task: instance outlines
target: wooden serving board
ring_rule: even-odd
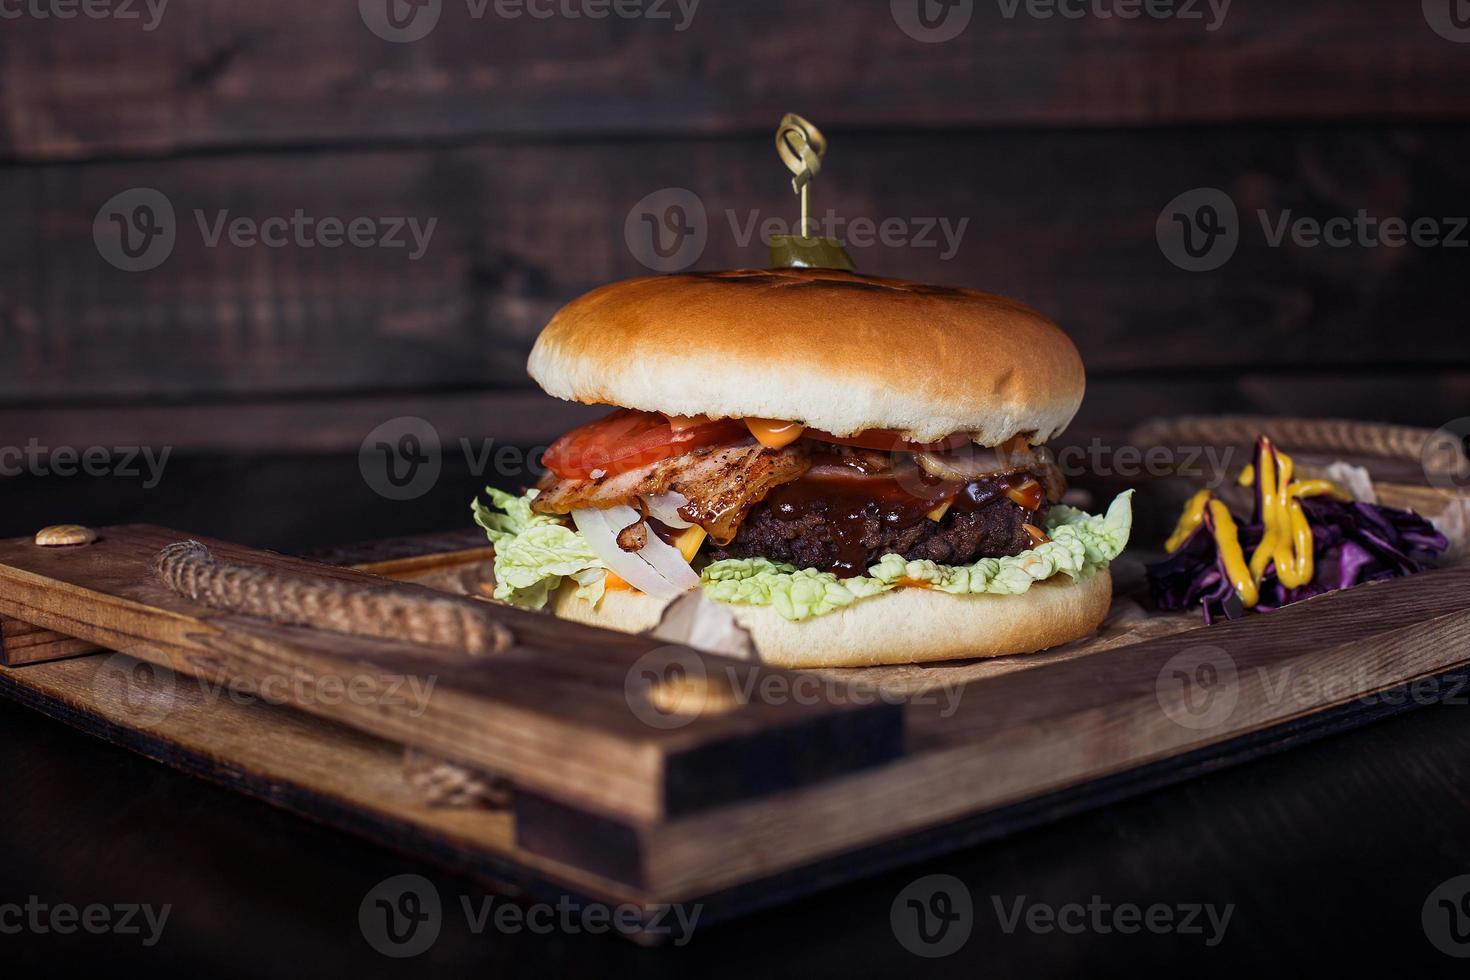
[[[1194,616],[1148,617],[1124,595],[1099,638],[1036,656],[931,666],[795,674],[495,607],[518,641],[505,656],[476,658],[268,623],[214,610],[171,593],[153,579],[148,565],[159,548],[185,535],[150,527],[109,528],[85,548],[46,550],[25,539],[0,542],[0,608],[11,666],[0,667],[0,692],[102,737],[256,796],[456,869],[531,890],[655,908],[668,902],[703,903],[705,922],[927,853],[952,848],[1292,741],[1458,690],[1444,676],[1470,662],[1470,565],[1323,596],[1273,613],[1202,629]],[[217,555],[340,581],[382,585],[381,572],[455,592],[474,592],[487,580],[486,553],[453,536],[327,556],[329,565],[208,541]],[[504,791],[492,804],[463,808],[434,807],[404,776],[405,745],[493,778]],[[739,695],[692,717],[651,715],[628,676],[696,663],[713,689]],[[324,678],[357,679],[379,694],[388,680],[434,687],[408,706],[299,696],[269,699],[231,695],[284,676],[317,693]],[[1410,698],[1382,696],[1428,678]]]

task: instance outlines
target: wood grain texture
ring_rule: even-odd
[[[95,644],[46,629],[0,614],[0,665],[13,667],[46,662],[100,652],[103,648]]]
[[[129,659],[116,655],[0,671],[0,689],[8,696],[161,761],[320,819],[347,826],[380,841],[395,839],[414,827],[415,849],[438,848],[459,860],[483,862],[482,872],[520,885],[549,880],[615,903],[636,898],[630,891],[561,863],[516,850],[514,816],[508,809],[447,809],[428,806],[404,779],[402,746],[316,716],[283,708],[252,696],[218,697],[206,686],[160,667],[147,678],[154,691],[166,693],[166,707],[143,695],[141,687],[125,669]],[[520,865],[521,878],[507,861]]]
[[[606,411],[556,400],[538,391],[437,393],[191,403],[13,407],[0,409],[0,425],[41,447],[132,446],[167,447],[180,454],[210,453],[292,455],[357,453],[372,430],[395,418],[424,418],[436,428],[443,450],[462,457],[466,439],[471,453],[493,464],[496,449],[546,446],[558,436]]]
[[[994,895],[1059,906],[1099,895],[1112,902],[1209,902],[1236,906],[1226,941],[1205,951],[1198,936],[1147,937],[1106,934],[979,934],[942,965],[956,976],[1058,976],[1085,964],[1096,974],[1184,973],[1235,976],[1259,971],[1266,960],[1302,972],[1361,973],[1362,945],[1338,942],[1345,931],[1384,943],[1400,970],[1438,977],[1451,962],[1425,941],[1418,911],[1430,887],[1470,866],[1470,832],[1462,816],[1469,801],[1470,717],[1462,700],[1306,743],[1299,729],[1233,757],[1208,759],[1172,776],[1176,786],[1129,783],[1100,798],[1066,800],[1093,809],[1081,815],[1045,800],[1029,817],[966,832],[955,826],[814,866],[705,905],[695,941],[685,949],[649,950],[591,935],[473,932],[463,927],[445,927],[432,953],[432,969],[444,974],[518,978],[529,961],[546,973],[598,980],[674,973],[718,980],[764,975],[913,975],[915,959],[893,939],[889,908],[900,889],[923,874],[950,873],[965,882],[982,910]],[[271,944],[236,944],[230,964],[243,975],[292,977],[292,965],[307,962],[332,976],[372,976],[384,969],[381,955],[362,941],[355,914],[365,892],[387,877],[413,871],[429,877],[451,908],[459,895],[505,902],[504,889],[465,879],[468,866],[418,843],[410,827],[379,829],[348,812],[314,812],[309,789],[284,778],[256,785],[217,759],[174,754],[181,773],[86,734],[92,721],[73,712],[63,725],[9,700],[0,702],[0,767],[6,772],[8,833],[0,838],[0,865],[12,893],[81,895],[176,903],[166,938],[170,957],[198,973],[218,972],[218,952],[243,934],[272,936]],[[68,965],[98,973],[157,963],[158,951],[81,933],[61,940]],[[6,965],[43,975],[54,967],[56,950],[42,943],[10,943]],[[494,871],[522,901],[558,901],[526,876]],[[712,929],[713,921],[777,902],[785,907]],[[281,888],[280,854],[293,854],[290,889]],[[1323,901],[1323,895],[1353,895],[1354,901]]]
[[[831,781],[749,805],[736,805],[663,826],[657,844],[646,848],[648,885],[663,895],[687,895],[744,880],[761,863],[772,869],[804,862],[876,838],[885,839],[1087,782],[1342,705],[1365,704],[1379,692],[1416,678],[1433,676],[1470,659],[1470,569],[1464,566],[1334,595],[1221,627],[1198,630],[1040,668],[1009,673],[965,688],[957,710],[950,716],[943,698],[910,703],[908,715],[918,750],[880,770]],[[1191,715],[1185,699],[1203,693],[1189,684],[1163,686],[1170,661],[1194,666],[1223,652],[1236,669],[1234,708],[1205,726],[1176,722]]]
[[[480,584],[494,580],[484,578],[487,563],[493,552],[483,545],[484,533],[477,528],[470,531],[367,543],[311,556],[324,563],[350,567],[400,581],[413,582],[461,595],[483,594]],[[103,647],[5,616],[0,616],[0,665],[14,667],[47,662],[100,652]]]
[[[943,848],[941,828],[954,824],[957,841],[973,839],[979,817],[1055,797],[1042,811],[1108,797],[1109,780],[1149,784],[1139,773],[1174,760],[1186,771],[1202,753],[1229,753],[1228,745],[1294,726],[1303,732],[1336,717],[1365,719],[1448,693],[1437,679],[1426,692],[1417,685],[1470,661],[1470,565],[1331,594],[1271,613],[1208,628],[1172,621],[1139,643],[1102,642],[1038,660],[1011,657],[975,674],[939,667],[917,679],[910,667],[827,675],[823,700],[846,704],[881,687],[906,700],[909,752],[887,763],[780,792],[660,819],[610,810],[579,793],[544,796],[544,786],[518,772],[511,811],[517,827],[513,847],[501,836],[476,841],[480,859],[460,858],[461,866],[483,868],[486,856],[574,866],[586,881],[609,883],[646,901],[687,901],[730,892],[877,844],[927,834],[925,849]],[[30,676],[48,680],[59,663],[0,674],[24,686]],[[157,714],[155,703],[135,697],[131,710]],[[1383,694],[1408,684],[1413,692],[1398,701]],[[720,774],[719,761],[699,768],[706,780]],[[11,601],[0,574],[0,606]],[[1198,671],[1207,662],[1216,673],[1206,677]],[[1223,697],[1226,710],[1210,707]]]
[[[703,670],[712,679],[711,698],[731,692],[715,690],[715,681],[758,685],[775,670],[739,662],[733,674],[716,673],[718,659],[651,640],[584,628],[509,607],[497,607],[497,616],[517,639],[509,651],[477,658],[404,644],[275,625],[203,606],[167,591],[150,573],[154,554],[183,535],[160,528],[101,528],[99,541],[80,550],[39,549],[26,539],[0,542],[0,613],[90,641],[210,683],[283,697],[305,710],[494,774],[585,807],[646,820],[829,775],[834,771],[883,761],[902,750],[901,718],[897,706],[744,701],[725,711],[704,711],[673,725],[654,724],[630,678]],[[206,539],[216,558],[371,587],[386,581],[360,571],[315,564]],[[718,781],[697,778],[712,765],[724,772]]]
[[[445,458],[490,481],[498,477],[514,482],[535,482],[527,454],[607,410],[563,402],[540,393],[491,391],[217,402],[16,407],[0,408],[0,430],[16,434],[16,446],[34,439],[38,447],[150,447],[156,455],[166,446],[174,457],[226,454],[242,458],[257,454],[278,458],[284,468],[299,456],[357,455],[369,433],[392,419],[422,417],[436,428]],[[1111,453],[1124,446],[1145,449],[1128,435],[1143,419],[1180,414],[1247,412],[1252,414],[1375,419],[1435,428],[1461,416],[1470,400],[1470,370],[1370,370],[1343,372],[1275,369],[1265,365],[1224,376],[1180,370],[1167,377],[1090,376],[1087,396],[1075,421],[1053,445],[1085,447],[1096,437]]]
[[[625,225],[647,194],[685,186],[702,198],[709,238],[697,268],[765,265],[760,223],[795,221],[795,202],[767,139],[752,139],[240,156],[10,170],[0,182],[0,210],[35,235],[0,239],[0,332],[8,348],[0,372],[7,400],[232,399],[267,396],[396,394],[418,390],[528,389],[524,360],[537,333],[562,303],[606,281],[650,273],[626,244]],[[1156,378],[1184,370],[1214,381],[1251,368],[1309,371],[1462,371],[1470,365],[1458,322],[1467,296],[1459,248],[1272,248],[1260,219],[1369,215],[1445,219],[1470,191],[1470,136],[1455,128],[1205,130],[1184,141],[1171,132],[1003,132],[967,135],[848,135],[831,154],[815,203],[819,215],[909,222],[905,235],[851,251],[865,272],[992,289],[1025,300],[1059,322],[1079,344],[1091,378]],[[420,261],[406,248],[210,246],[200,221],[291,217],[298,208],[309,218],[408,218],[437,223]],[[1228,265],[1212,273],[1185,273],[1163,257],[1154,232],[1159,215],[1174,196],[1203,186],[1231,193],[1241,214],[1240,246]],[[93,219],[110,197],[133,186],[157,188],[172,200],[179,236],[170,258],[151,272],[126,273],[103,262],[92,240]]]
[[[1456,46],[1430,30],[1417,3],[1304,0],[1289,4],[1235,4],[1219,22],[1201,2],[1189,18],[1034,17],[992,2],[977,2],[968,29],[946,44],[921,44],[900,30],[887,3],[834,0],[705,0],[687,24],[673,1],[657,4],[670,18],[503,18],[482,4],[445,0],[438,28],[418,43],[388,44],[367,30],[355,4],[208,1],[174,5],[151,32],[135,20],[7,20],[0,95],[0,154],[35,160],[271,144],[326,145],[365,140],[458,140],[494,135],[541,136],[564,133],[767,132],[792,107],[833,128],[934,128],[1012,125],[1145,125],[1299,119],[1464,119],[1470,71]]]
[[[0,669],[0,694],[92,735],[193,775],[316,821],[466,875],[542,898],[639,904],[650,914],[663,902],[656,893],[540,853],[534,843],[558,834],[557,821],[571,820],[579,840],[587,841],[588,816],[533,799],[506,808],[450,810],[428,806],[404,780],[401,747],[326,720],[247,697],[217,698],[204,687],[159,667],[148,683],[169,692],[166,713],[140,696],[136,680],[119,668],[126,658],[97,657],[18,670]],[[1068,793],[1046,796],[969,821],[844,853],[822,862],[699,897],[705,926],[842,882],[1040,824],[1243,761],[1381,716],[1382,712],[1320,714],[1312,724],[1301,723],[1263,734],[1261,739],[1235,741],[1217,751],[1181,757]],[[1465,679],[1446,678],[1446,692]],[[588,864],[606,863],[598,854]]]

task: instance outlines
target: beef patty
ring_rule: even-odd
[[[964,501],[984,501],[977,506],[955,505],[937,522],[923,516],[922,511],[874,500],[858,501],[818,496],[783,497],[780,490],[752,509],[729,544],[712,552],[711,559],[762,557],[804,568],[832,571],[843,577],[861,574],[878,559],[892,552],[912,561],[926,559],[945,564],[965,564],[981,558],[1013,555],[1032,547],[1034,541],[1024,525],[1039,524],[1040,515],[1015,503],[983,480],[962,497]]]

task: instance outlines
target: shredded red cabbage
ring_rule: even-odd
[[[1410,511],[1357,502],[1343,502],[1326,496],[1300,500],[1312,528],[1314,543],[1314,574],[1311,581],[1298,589],[1286,589],[1275,577],[1273,567],[1267,566],[1256,609],[1270,610],[1329,591],[1420,572],[1449,546],[1447,540],[1427,520]],[[1156,604],[1163,610],[1182,610],[1200,603],[1206,624],[1219,618],[1238,619],[1245,610],[1223,568],[1211,529],[1203,523],[1178,551],[1147,569],[1150,591]],[[1240,539],[1246,555],[1250,555],[1264,532],[1260,522],[1240,526]]]

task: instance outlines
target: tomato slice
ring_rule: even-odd
[[[751,438],[743,422],[736,420],[705,421],[675,429],[664,415],[619,408],[605,417],[571,431],[552,444],[543,457],[545,466],[561,478],[584,479],[621,473],[704,447],[741,441]]]
[[[864,430],[851,436],[840,437],[814,429],[807,429],[803,436],[819,441],[881,451],[900,451],[904,452],[939,451],[958,448],[968,444],[971,440],[964,434],[954,434],[939,442],[926,444],[910,442],[903,439],[897,430],[885,429]]]

